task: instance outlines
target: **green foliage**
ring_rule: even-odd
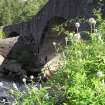
[[[9,24],[14,24],[25,21],[29,21],[32,17],[32,16],[37,14],[37,13],[43,6],[44,5],[46,4],[47,0],[26,0],[28,1],[20,0],[0,0],[0,26],[11,25]],[[5,36],[3,32],[1,30],[0,34],[0,38],[4,38]]]
[[[97,21],[97,31],[92,32],[86,31],[79,32],[82,37],[88,36],[86,37],[90,39],[85,40],[75,37],[80,34],[76,33],[65,30],[65,28],[64,27],[68,25],[67,23],[59,25],[54,28],[53,29],[60,34],[62,33],[66,35],[66,45],[65,49],[61,50],[62,60],[63,58],[64,63],[63,67],[60,67],[60,68],[55,74],[52,79],[47,82],[46,84],[44,83],[42,87],[38,89],[38,88],[33,86],[33,81],[29,86],[25,84],[26,88],[27,89],[22,92],[18,90],[12,91],[12,96],[14,96],[15,100],[14,104],[19,105],[19,104],[24,105],[105,105],[105,20],[102,19],[99,11],[94,11],[95,15],[96,13]],[[22,12],[18,12],[23,14],[24,13],[28,20],[30,18],[30,14],[32,14],[35,13],[30,10],[32,9],[28,10],[28,5],[30,4],[29,8],[34,7],[34,5],[31,1],[27,1],[24,8]],[[18,19],[13,22],[16,22],[20,17],[20,22],[22,19],[25,20],[24,16],[19,15]],[[35,8],[39,8],[41,6],[39,6]],[[50,88],[46,88],[47,85]],[[73,22],[72,25],[74,25],[75,26]]]
[[[15,97],[17,101],[14,103],[17,105],[21,105],[19,104],[24,105],[52,105],[53,99],[54,98],[50,98],[47,94],[47,93],[46,89],[42,88],[39,90],[36,88],[36,89],[31,87],[26,90],[28,91],[22,92],[16,92],[14,89],[12,96],[18,96],[16,97]]]
[[[4,34],[1,30],[0,35],[1,40],[2,39],[5,38],[5,32]]]
[[[66,99],[64,101],[65,104],[70,105],[103,105],[105,104],[105,100],[104,95],[105,97],[105,92],[104,87],[105,89],[105,83],[102,82],[103,79],[104,81],[104,75],[103,77],[99,77],[97,76],[97,72],[100,71],[104,74],[103,75],[105,74],[105,43],[102,38],[100,34],[100,31],[98,34],[98,32],[96,33],[89,34],[91,35],[91,41],[88,43],[82,40],[78,41],[77,39],[77,41],[71,38],[69,38],[71,34],[68,35],[68,39],[72,39],[72,43],[71,47],[70,44],[63,53],[63,55],[65,58],[65,64],[63,68],[58,72],[50,82],[54,83],[53,85],[59,86],[60,87],[64,86],[66,91],[65,95]],[[73,37],[72,35],[71,37]]]
[[[37,13],[40,9],[47,1],[48,0],[29,0],[25,1],[21,0],[0,0],[0,26],[10,24],[16,23],[24,21],[31,19],[31,17]]]

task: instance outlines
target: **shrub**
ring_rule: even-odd
[[[5,38],[5,33],[4,32],[0,32],[0,38],[2,38],[0,39]]]
[[[48,80],[48,82],[41,85],[43,86],[38,89],[37,88],[33,88],[33,84],[29,85],[27,89],[22,92],[18,91],[16,91],[16,94],[13,94],[15,97],[16,102],[15,100],[16,105],[19,105],[21,102],[21,105],[105,105],[105,57],[105,43],[103,38],[105,34],[104,35],[104,31],[100,30],[103,29],[104,25],[104,24],[101,23],[100,22],[97,33],[96,31],[89,33],[91,32],[80,32],[80,35],[82,34],[82,36],[86,35],[90,37],[90,41],[84,40],[79,38],[75,38],[79,35],[79,33],[74,34],[67,31],[63,32],[66,34],[66,45],[65,50],[61,50],[62,60],[63,58],[64,63],[63,67],[60,67],[60,68],[55,74],[52,78],[53,79]],[[50,88],[45,88],[46,86]],[[47,98],[47,99],[45,98],[46,96]],[[101,33],[102,31],[102,35]]]

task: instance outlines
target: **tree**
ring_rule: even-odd
[[[37,13],[40,9],[47,1],[48,0],[0,0],[0,26],[4,25],[13,24],[24,21],[26,21],[30,19],[31,19],[31,17]]]

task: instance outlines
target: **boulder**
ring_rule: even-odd
[[[11,60],[2,66],[6,67],[4,68],[12,72],[16,72],[16,73],[22,70],[21,68],[21,64],[17,63],[15,60]]]
[[[2,65],[4,61],[5,58],[1,55],[0,56],[0,65]]]

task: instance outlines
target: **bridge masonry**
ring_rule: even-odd
[[[4,31],[9,38],[10,33],[15,32],[19,33],[18,34],[23,36],[32,34],[35,39],[35,40],[39,42],[44,29],[50,20],[55,17],[61,17],[66,19],[70,18],[79,17],[88,17],[90,16],[89,5],[92,3],[88,1],[94,1],[92,0],[85,0],[87,1],[83,0],[49,0],[47,4],[34,16],[31,18],[33,19],[27,22],[23,22],[18,24],[11,25],[4,27]]]

